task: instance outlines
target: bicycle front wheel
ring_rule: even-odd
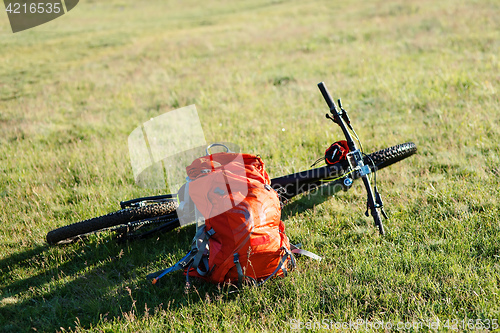
[[[46,239],[49,244],[55,244],[61,242],[68,242],[74,239],[90,233],[93,233],[109,229],[110,228],[128,224],[129,222],[139,221],[150,218],[174,214],[178,205],[175,200],[170,200],[164,203],[153,204],[140,207],[126,208],[106,215],[93,218],[65,226],[59,228],[51,231],[47,234]]]
[[[341,178],[350,171],[349,164],[346,160],[331,166],[325,166],[271,179],[271,186],[278,191],[283,198],[289,199],[299,194],[311,191],[322,185],[327,181]],[[416,145],[411,141],[377,151],[364,157],[364,163],[370,167],[372,171],[382,169],[406,158],[416,153],[417,149]]]
[[[377,171],[391,165],[404,159],[416,153],[417,149],[416,145],[412,142],[407,142],[401,144],[383,149],[365,156],[364,163],[368,165],[373,168],[374,163]]]

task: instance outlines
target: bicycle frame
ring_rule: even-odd
[[[326,102],[330,109],[331,117],[328,113],[325,117],[339,125],[343,132],[349,147],[348,164],[344,163],[338,163],[283,176],[271,179],[271,186],[277,191],[283,203],[300,194],[309,192],[326,184],[337,186],[345,190],[350,188],[354,179],[362,178],[367,194],[367,217],[369,210],[379,231],[381,235],[384,235],[384,228],[377,208],[383,209],[382,201],[376,189],[374,191],[371,186],[368,174],[376,171],[377,167],[368,165],[363,162],[363,157],[360,151],[357,147],[349,131],[348,127],[353,131],[347,112],[343,109],[339,99],[339,111],[333,101],[330,94],[322,81],[318,86]],[[177,193],[157,196],[146,197],[120,202],[122,209],[131,206],[139,206],[151,202],[161,202],[177,198]],[[178,226],[179,221],[175,213],[172,213],[171,220],[165,224],[157,228],[159,230],[165,229],[170,230]],[[382,214],[386,217],[385,213],[382,209]]]
[[[341,185],[345,188],[351,187],[345,185],[343,181],[343,176],[349,172],[349,168],[340,165],[326,166],[320,167],[271,179],[271,185],[283,198],[290,199],[300,194],[309,192],[325,184],[325,181],[341,177],[342,179],[338,179],[332,182]],[[149,202],[156,202],[156,203],[176,198],[178,194],[168,194],[164,195],[153,196],[138,198],[120,202],[121,208],[124,208],[139,205]]]
[[[334,186],[338,190],[347,190],[351,186],[345,184],[345,179],[350,169],[340,164],[339,165],[325,166],[279,177],[271,179],[271,186],[276,190],[280,197],[280,201],[285,204],[292,198],[301,194],[310,192],[324,185]],[[169,221],[143,234],[135,236],[128,236],[129,229],[125,228],[115,230],[122,233],[118,238],[126,239],[145,238],[156,232],[168,232],[180,226],[180,221],[175,211],[167,216],[162,217]],[[135,207],[151,203],[159,203],[178,198],[176,193],[163,195],[144,197],[120,202],[121,208],[124,209],[128,207]],[[353,179],[359,178],[357,174],[352,174]]]
[[[339,99],[337,108],[322,81],[318,86],[330,110],[326,118],[339,125],[344,134],[347,144],[342,143],[342,148],[350,151],[338,161],[329,158],[324,160],[328,165],[271,179],[271,187],[278,193],[282,205],[287,204],[290,199],[300,194],[307,193],[326,185],[330,195],[342,190],[346,190],[351,187],[355,179],[362,178],[367,195],[367,209],[365,214],[368,218],[370,212],[381,235],[385,233],[379,213],[379,208],[382,215],[387,218],[383,208],[383,204],[377,189],[376,176],[376,171],[410,156],[418,151],[416,145],[412,141],[376,151],[366,155],[358,149],[350,132],[360,141],[351,125],[347,112],[343,109]],[[182,225],[177,212],[177,206],[185,208],[179,201],[183,196],[176,193],[156,196],[149,196],[120,202],[121,210],[61,227],[47,233],[47,243],[52,244],[71,241],[79,237],[104,230],[111,230],[117,232],[120,240],[144,238],[158,231],[170,231]],[[368,177],[369,173],[374,173],[374,184],[373,189]]]

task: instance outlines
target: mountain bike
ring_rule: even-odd
[[[333,163],[303,171],[271,179],[271,187],[278,193],[281,202],[284,206],[295,196],[313,191],[324,186],[330,186],[336,192],[342,190],[349,190],[357,178],[362,180],[367,193],[366,216],[371,215],[381,235],[385,233],[380,214],[387,219],[382,200],[377,188],[377,171],[402,160],[416,153],[418,148],[411,142],[403,143],[368,154],[364,153],[359,139],[351,124],[347,111],[343,107],[339,98],[337,106],[322,81],[318,86],[329,108],[326,118],[339,126],[343,132],[348,149],[346,156]],[[179,198],[179,193],[145,197],[120,202],[121,209],[103,216],[93,218],[58,228],[49,232],[46,237],[47,242],[51,244],[71,242],[91,234],[107,230],[116,232],[118,240],[129,240],[145,238],[159,232],[168,232],[181,226],[181,222],[177,213],[177,209],[182,202]],[[210,153],[209,148],[220,147],[230,152],[229,144],[217,143],[206,147],[206,155]],[[370,176],[373,180],[372,187]]]

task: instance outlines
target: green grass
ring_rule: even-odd
[[[5,332],[70,330],[118,332],[157,331],[290,331],[290,320],[343,322],[356,321],[412,322],[453,319],[500,319],[500,225],[499,221],[500,127],[500,3],[496,1],[261,1],[87,1],[57,20],[24,32],[12,34],[5,14],[0,15],[0,329]],[[315,84],[324,80],[335,98],[341,96],[367,152],[410,140],[417,144],[420,153],[379,173],[379,186],[391,216],[386,237],[378,236],[371,220],[364,217],[364,195],[360,184],[334,197],[298,198],[282,213],[290,239],[325,257],[321,264],[301,257],[291,276],[236,294],[199,282],[186,293],[183,274],[170,274],[158,288],[145,281],[146,274],[174,263],[187,249],[194,231],[191,226],[151,240],[118,245],[105,235],[67,246],[48,247],[43,240],[48,230],[118,209],[119,200],[159,193],[135,187],[128,157],[127,136],[136,126],[161,113],[195,103],[208,141],[223,140],[238,143],[245,152],[261,154],[272,177],[305,169],[334,141],[341,139],[341,131],[324,120],[325,104]]]

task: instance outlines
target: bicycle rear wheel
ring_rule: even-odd
[[[176,218],[175,211],[178,205],[174,199],[163,203],[123,209],[106,215],[93,218],[65,226],[59,228],[51,231],[47,234],[46,239],[49,244],[55,244],[61,242],[69,242],[86,234],[98,232],[122,225],[126,225],[135,221],[141,221],[150,218],[164,216],[171,216],[171,219]],[[166,222],[159,219],[158,222]]]

